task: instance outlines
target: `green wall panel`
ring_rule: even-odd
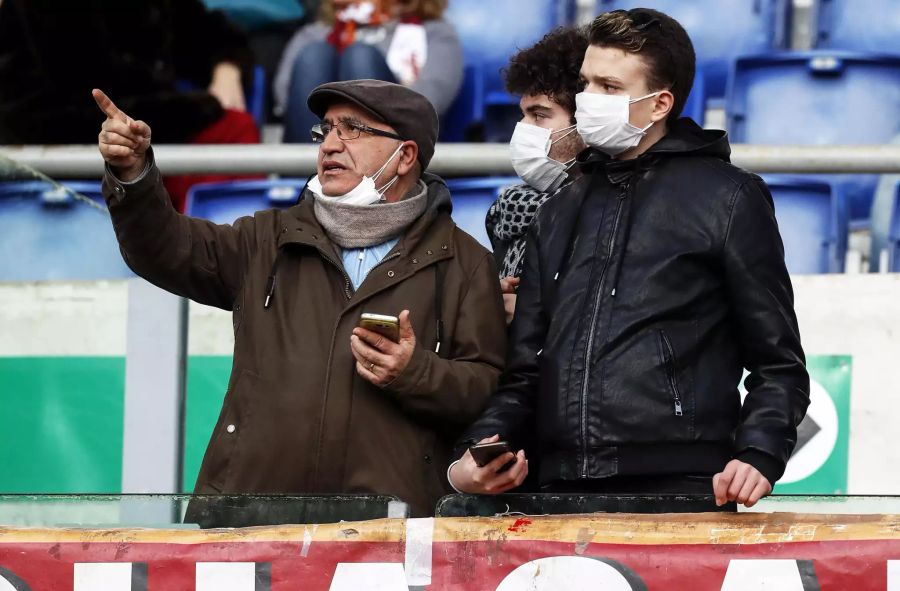
[[[121,357],[0,357],[0,493],[115,493],[121,490],[125,360]],[[839,356],[811,356],[809,368],[813,378],[819,382],[833,404],[835,421],[818,421],[822,436],[836,430],[838,434],[820,469],[798,483],[779,483],[776,494],[839,494],[847,490],[851,358]],[[183,490],[192,491],[199,468],[222,404],[232,365],[232,356],[191,356],[188,361]]]
[[[15,493],[117,492],[121,490],[124,383],[124,357],[0,357],[0,492]]]
[[[197,475],[203,456],[219,414],[227,387],[232,364],[232,356],[190,356],[188,361],[186,410],[185,415],[185,444],[183,474],[183,488],[187,493],[193,490]]]

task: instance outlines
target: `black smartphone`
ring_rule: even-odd
[[[499,442],[480,443],[469,447],[470,452],[477,465],[481,467],[485,466],[498,457],[508,452],[513,453],[509,444],[505,441],[497,441]],[[507,470],[516,462],[515,456],[511,461],[500,470],[500,472]]]

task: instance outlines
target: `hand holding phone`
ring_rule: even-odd
[[[477,466],[482,468],[498,457],[504,454],[513,452],[507,441],[497,441],[493,442],[481,443],[470,446],[469,450]],[[511,461],[502,467],[498,472],[504,472],[513,466],[516,462],[515,456]]]
[[[523,450],[513,454],[509,443],[500,440],[499,434],[480,440],[476,445],[470,446],[467,452],[458,460],[452,463],[448,469],[448,478],[453,487],[459,492],[471,494],[500,494],[521,486],[528,474],[528,462]]]
[[[409,317],[409,310],[403,310],[398,317],[366,313],[361,316],[358,326],[353,329],[350,339],[350,347],[356,362],[356,371],[361,377],[379,388],[383,388],[394,382],[407,368],[416,350],[416,338]]]
[[[384,315],[368,313],[363,313],[360,319],[359,326],[363,328],[381,335],[395,343],[399,342],[399,319],[395,316]]]

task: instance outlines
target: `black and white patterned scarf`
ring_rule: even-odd
[[[500,279],[511,276],[518,277],[522,272],[526,233],[541,205],[559,190],[549,193],[542,193],[526,184],[507,187],[489,209],[486,220],[486,226],[489,234],[494,242],[508,245],[500,271]]]

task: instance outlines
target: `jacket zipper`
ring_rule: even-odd
[[[672,393],[674,404],[674,414],[679,417],[683,416],[683,406],[681,397],[676,378],[675,356],[674,351],[668,338],[663,330],[658,331],[661,352],[666,371],[668,383]]]
[[[589,333],[584,362],[584,373],[582,389],[582,405],[581,430],[583,461],[581,478],[587,478],[588,464],[587,419],[587,407],[589,383],[590,365],[596,328],[596,323],[603,294],[599,290],[603,285],[606,272],[609,266],[617,235],[622,207],[624,202],[628,195],[630,183],[624,185],[620,194],[617,205],[612,234],[609,243],[607,257],[599,278],[597,298],[592,313]]]
[[[324,253],[321,253],[323,257],[338,269],[342,274],[345,280],[345,295],[348,300],[352,298],[352,283],[343,266],[336,263],[331,257]],[[401,256],[400,253],[394,253],[384,258],[371,268],[373,269],[390,260]]]
[[[348,300],[352,298],[352,284],[348,274],[347,273],[342,264],[339,264],[327,254],[321,250],[319,251],[323,258],[329,262],[340,271],[345,281],[344,291],[345,295]]]

